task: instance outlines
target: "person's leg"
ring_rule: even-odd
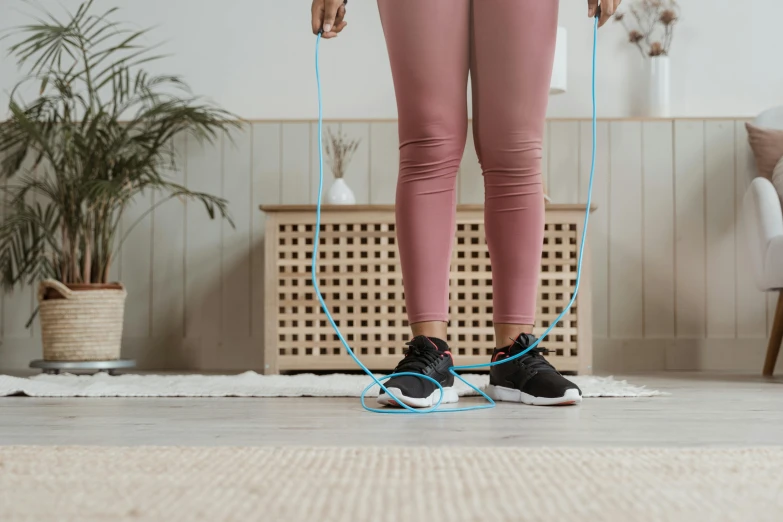
[[[444,389],[443,403],[458,401],[449,369],[454,364],[445,340],[448,317],[449,275],[456,212],[456,175],[463,155],[467,131],[467,83],[469,63],[469,36],[470,0],[378,0],[393,76],[399,116],[400,164],[396,202],[396,230],[402,270],[408,318],[414,335],[405,357],[394,372],[422,373],[438,381]],[[431,381],[411,376],[401,376],[389,380],[385,386],[396,398],[411,406],[431,407],[440,398],[440,391]],[[397,405],[395,400],[383,393],[378,398],[380,404]]]
[[[535,339],[531,334],[534,322],[544,234],[544,198],[542,186],[542,141],[556,41],[558,0],[480,0],[473,3],[473,38],[471,64],[474,94],[474,137],[484,176],[485,192],[485,228],[492,266],[493,284],[493,316],[497,348],[493,355],[493,362],[510,357],[529,347]],[[490,371],[489,395],[496,399],[542,405],[570,404],[582,401],[579,389],[559,374],[544,358],[542,351],[534,350],[510,363],[493,366]]]
[[[400,164],[396,202],[396,226],[404,283],[407,312],[414,334],[445,338],[448,314],[449,270],[454,233],[456,196],[456,176],[464,151],[467,129],[467,83],[469,63],[469,32],[470,0],[378,0],[392,70],[399,116]]]
[[[531,333],[534,320],[544,232],[544,201],[542,185],[542,142],[556,40],[558,0],[484,0],[474,2],[471,69],[474,105],[474,137],[484,176],[485,194],[485,226],[493,273],[493,315],[497,346],[506,346],[521,333]]]

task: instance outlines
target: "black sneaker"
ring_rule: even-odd
[[[405,372],[419,373],[433,378],[443,387],[444,397],[441,404],[458,402],[458,395],[454,386],[454,376],[448,371],[453,365],[453,360],[447,343],[437,338],[429,338],[425,336],[418,336],[407,343],[408,349],[405,358],[394,368],[394,373]],[[425,408],[434,406],[440,397],[440,390],[432,381],[412,376],[399,376],[384,382],[384,386],[397,398],[407,405],[412,407]],[[382,391],[377,400],[380,404],[399,407],[399,403]]]
[[[538,346],[525,355],[508,363],[490,367],[490,383],[486,391],[489,396],[497,401],[521,402],[525,404],[546,406],[578,404],[582,399],[582,394],[579,388],[560,374],[544,357],[546,350]],[[507,358],[524,351],[537,339],[533,335],[521,334],[511,346],[495,349],[492,358],[493,362]]]

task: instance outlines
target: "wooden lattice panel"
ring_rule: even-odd
[[[397,261],[394,225],[389,223],[361,224],[332,223],[322,225],[318,264],[319,288],[345,338],[358,354],[399,358],[405,341],[409,339],[401,277]],[[311,280],[311,266],[314,226],[302,224],[282,224],[278,224],[278,283],[277,346],[279,358],[296,357],[341,357],[345,355],[343,347],[317,302]]]
[[[484,225],[476,223],[470,224],[458,223],[451,273],[449,344],[459,357],[470,356],[488,360],[495,346],[492,316],[493,309],[492,296],[491,264],[485,241]],[[571,298],[576,276],[576,265],[578,249],[576,232],[578,227],[573,223],[547,223],[545,227],[545,233],[541,277],[538,292],[536,334],[542,334],[567,305]],[[575,304],[541,344],[550,351],[549,359],[560,367],[573,367],[569,359],[578,357],[577,340],[577,316],[578,308]]]
[[[395,235],[393,210],[382,206],[326,210],[321,227],[318,266],[319,286],[335,320],[349,344],[369,368],[376,370],[389,370],[397,364],[410,337]],[[267,223],[266,364],[268,373],[290,370],[331,370],[354,369],[353,364],[320,308],[311,281],[311,260],[314,235],[313,210],[303,208],[299,213],[292,210],[271,212]],[[456,357],[457,364],[474,364],[488,361],[493,348],[491,265],[485,241],[482,213],[476,210],[459,211],[450,278],[451,321],[448,341]],[[536,333],[541,333],[560,313],[570,300],[575,280],[582,212],[548,211],[539,291]],[[584,300],[590,286],[583,280],[580,299],[542,344],[549,350],[549,359],[563,371],[589,372],[589,362],[582,357],[590,343],[580,339]]]

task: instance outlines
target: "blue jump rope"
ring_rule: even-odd
[[[570,302],[539,339],[522,352],[501,361],[473,365],[455,366],[450,369],[451,373],[487,400],[487,404],[439,410],[444,395],[442,385],[429,376],[411,372],[396,373],[378,378],[358,359],[342,334],[331,314],[318,286],[317,269],[318,250],[320,235],[322,196],[324,179],[323,140],[323,111],[321,81],[319,64],[321,33],[317,35],[315,60],[318,97],[319,179],[315,233],[311,266],[312,283],[321,306],[332,327],[345,349],[355,362],[373,381],[361,393],[361,404],[365,410],[376,413],[391,414],[426,414],[438,411],[449,412],[469,411],[493,408],[496,404],[487,394],[461,377],[457,371],[487,368],[501,364],[505,364],[521,357],[537,346],[563,318],[575,302],[580,286],[584,249],[587,234],[596,161],[596,139],[597,121],[596,98],[596,54],[598,23],[599,16],[594,18],[593,37],[592,72],[592,157],[584,222],[580,245],[575,286]],[[440,389],[440,396],[436,404],[430,408],[420,409],[409,406],[398,399],[383,385],[383,381],[402,375],[409,375],[431,381]],[[403,409],[370,408],[366,403],[366,394],[373,386],[378,386]]]

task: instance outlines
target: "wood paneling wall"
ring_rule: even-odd
[[[759,369],[775,300],[754,289],[743,238],[736,230],[741,199],[748,181],[749,154],[743,120],[603,120],[598,123],[598,154],[593,200],[599,209],[593,216],[589,238],[593,255],[594,327],[597,372],[643,369]],[[229,200],[235,225],[209,219],[199,204],[170,200],[143,219],[130,233],[114,272],[129,288],[125,329],[125,356],[138,358],[142,368],[159,369],[242,370],[262,368],[263,268],[263,214],[257,210],[260,204],[315,203],[318,188],[317,125],[313,122],[255,122],[207,147],[182,136],[173,145],[181,156],[180,169],[170,175],[191,188],[221,195]],[[328,122],[326,126],[362,140],[346,178],[360,203],[390,203],[394,201],[398,155],[396,122]],[[585,202],[590,169],[591,127],[589,120],[554,120],[547,123],[543,168],[548,193],[556,203]],[[34,306],[31,287],[2,294],[0,368],[22,368],[41,353],[37,326],[29,331],[23,326]],[[457,187],[461,203],[480,203],[483,198],[481,171],[469,136]],[[161,196],[151,194],[130,208],[124,222],[128,226]]]

